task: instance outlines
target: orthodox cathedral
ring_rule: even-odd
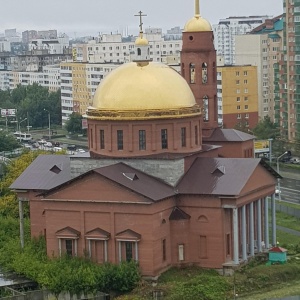
[[[45,235],[48,256],[72,255],[81,257],[87,253],[92,260],[98,263],[138,260],[143,276],[156,277],[171,266],[195,265],[227,271],[270,247],[276,240],[275,202],[274,193],[278,174],[263,161],[253,158],[253,136],[236,130],[219,128],[217,123],[216,54],[213,43],[213,33],[210,23],[200,16],[199,0],[195,0],[195,15],[185,25],[183,35],[183,46],[181,54],[181,75],[166,65],[152,62],[149,56],[150,46],[144,35],[141,20],[139,36],[136,40],[136,57],[134,61],[124,64],[113,71],[101,82],[95,94],[93,104],[87,111],[89,153],[74,156],[60,155],[40,155],[10,187],[18,194],[20,214],[21,245],[24,245],[23,230],[23,202],[30,202],[31,236]],[[269,202],[267,197],[271,197],[271,220],[269,220]],[[272,234],[269,238],[270,223]]]

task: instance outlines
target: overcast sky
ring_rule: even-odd
[[[159,27],[165,30],[177,26],[183,27],[186,21],[194,15],[194,0],[25,0],[0,0],[1,13],[0,22],[0,33],[4,33],[4,29],[15,28],[20,32],[27,30],[39,30],[56,29],[61,33],[65,32],[72,37],[87,34],[95,36],[100,32],[104,33],[117,32],[124,32],[127,27],[130,34],[135,34],[138,29],[138,18],[133,16],[140,10],[148,15],[144,20],[144,27]],[[223,19],[232,16],[267,15],[275,16],[281,14],[283,10],[282,5],[282,0],[200,0],[200,7],[201,15],[213,24],[217,24],[219,19]]]

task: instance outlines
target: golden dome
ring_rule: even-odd
[[[190,115],[199,114],[200,110],[196,103],[192,92],[184,78],[175,71],[166,65],[152,62],[143,64],[139,64],[132,62],[123,65],[112,71],[99,85],[94,96],[93,107],[88,110],[88,117],[100,118],[121,119],[133,119],[157,117],[162,117],[171,118],[171,116],[183,117],[183,115]]]
[[[196,15],[186,23],[184,28],[184,32],[199,32],[212,31],[212,27],[210,23],[205,19],[200,16],[201,15]]]
[[[135,44],[136,46],[141,45],[145,45],[145,46],[149,44],[148,40],[141,35],[135,40]]]

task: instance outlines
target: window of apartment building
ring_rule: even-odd
[[[146,131],[144,130],[139,130],[139,150],[146,150]]]
[[[117,149],[119,150],[123,150],[123,130],[117,130]]]
[[[248,97],[246,95],[244,98],[244,101],[248,101]]]
[[[236,85],[239,85],[240,84],[240,80],[236,80]]]
[[[182,127],[181,130],[181,145],[182,147],[186,147],[186,127]]]
[[[246,80],[244,80],[244,84],[248,84],[248,81]]]
[[[241,114],[237,114],[237,119],[241,119]]]
[[[159,48],[159,45],[156,45],[156,48]]]
[[[240,97],[237,97],[237,102],[240,102]]]
[[[198,145],[198,126],[195,126],[195,144]]]
[[[248,89],[246,89],[248,88],[244,89],[244,93],[248,93]]]
[[[247,112],[245,115],[246,120],[247,119],[249,118],[249,114]]]
[[[238,71],[236,71],[236,76],[239,76],[240,74],[240,72]]]
[[[248,105],[245,105],[245,109],[248,110]]]
[[[236,92],[238,94],[240,94],[240,89],[237,89]]]
[[[168,140],[167,129],[162,129],[161,132],[161,143],[162,149],[168,149]]]
[[[244,76],[247,76],[248,75],[248,71],[244,71]]]
[[[239,104],[237,107],[237,110],[240,110],[241,109]]]
[[[104,130],[100,130],[100,149],[105,149],[104,133]]]

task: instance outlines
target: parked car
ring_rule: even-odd
[[[42,145],[44,145],[44,147],[52,147],[52,143],[50,142],[46,142]]]
[[[68,150],[72,151],[76,151],[76,145],[68,145],[67,148]]]
[[[77,152],[80,153],[84,153],[87,152],[83,149],[77,149]]]
[[[296,157],[294,157],[290,159],[290,162],[294,164],[300,164],[300,158]]]

